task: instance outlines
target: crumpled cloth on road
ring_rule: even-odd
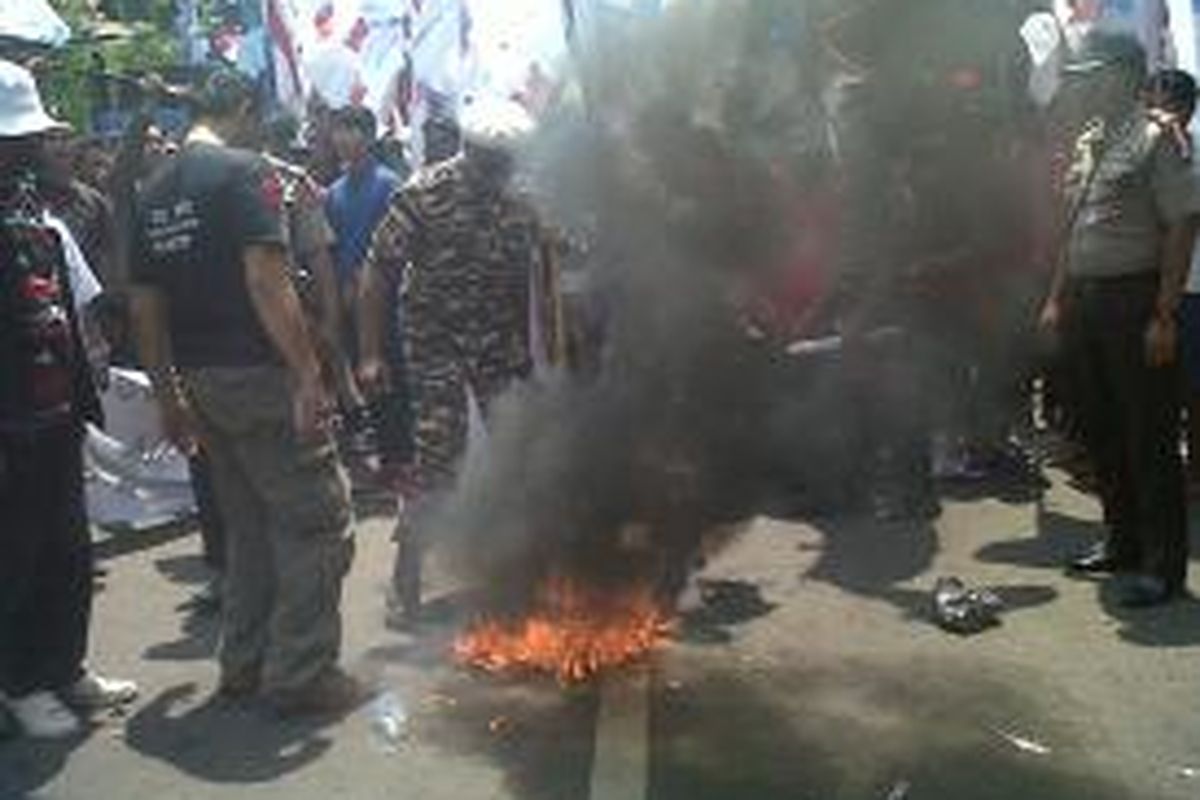
[[[999,614],[1003,607],[1003,602],[993,591],[983,588],[970,588],[958,577],[938,578],[933,593],[933,620],[944,630],[961,635],[975,634],[1000,624]]]
[[[90,521],[97,526],[114,530],[140,531],[186,519],[195,513],[196,507],[186,458],[165,440],[148,375],[132,370],[110,368],[106,391],[101,395],[106,421],[105,431],[89,426],[84,446],[88,514]]]

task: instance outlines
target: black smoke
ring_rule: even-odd
[[[432,535],[457,569],[492,593],[489,602],[520,605],[547,571],[579,573],[594,581],[620,582],[647,576],[675,589],[713,523],[752,514],[780,485],[846,481],[853,472],[855,410],[845,407],[826,364],[781,369],[782,347],[748,336],[742,312],[744,298],[770,285],[786,264],[798,235],[793,209],[815,187],[842,187],[847,229],[873,247],[894,247],[897,240],[877,233],[890,216],[880,204],[896,171],[892,165],[925,145],[928,159],[939,160],[956,134],[943,123],[958,118],[940,84],[920,89],[928,76],[896,55],[904,48],[920,48],[916,37],[903,44],[886,36],[880,3],[862,3],[862,20],[849,15],[845,31],[833,27],[835,3],[696,1],[676,5],[659,20],[579,38],[576,77],[563,102],[526,151],[522,176],[546,221],[571,234],[583,265],[586,305],[603,317],[603,348],[595,369],[517,388],[497,405],[489,422],[488,446],[473,450],[456,488],[432,519]],[[850,105],[838,103],[839,74],[847,69],[841,49],[850,48],[879,78]],[[833,332],[833,315],[807,332],[816,337]],[[847,248],[859,261],[881,261],[880,254]],[[897,105],[903,97],[926,99],[905,109]]]

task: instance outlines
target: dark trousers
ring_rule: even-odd
[[[224,571],[226,560],[226,541],[225,526],[215,497],[210,463],[206,455],[202,451],[189,460],[189,469],[191,486],[195,497],[202,541],[203,558],[206,565],[215,572],[220,573]]]
[[[14,697],[67,687],[80,678],[86,649],[92,596],[92,552],[86,519],[80,434],[73,422],[50,429],[21,435],[0,434],[0,691]]]
[[[861,350],[853,347],[848,353],[850,381],[847,399],[859,412],[856,422],[857,453],[872,456],[852,483],[859,486],[883,483],[904,504],[917,504],[936,496],[932,475],[932,447],[929,388],[934,367],[927,339],[911,325],[893,335],[868,334]]]
[[[1178,367],[1152,368],[1147,361],[1145,335],[1155,307],[1158,288],[1156,275],[1073,281],[1068,291],[1064,329],[1065,354],[1073,376],[1085,442],[1097,472],[1108,533],[1109,554],[1138,571],[1161,578],[1174,590],[1182,587],[1186,578],[1187,556],[1186,508],[1179,440],[1181,410]]]

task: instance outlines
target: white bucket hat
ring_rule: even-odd
[[[0,138],[24,137],[69,128],[66,124],[53,118],[46,113],[33,78],[29,71],[11,62],[0,60]]]

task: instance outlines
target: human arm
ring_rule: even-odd
[[[399,194],[375,232],[370,249],[361,269],[357,300],[359,304],[359,379],[366,391],[376,391],[385,386],[388,379],[385,356],[390,306],[389,300],[396,291],[415,228],[413,210],[405,195]]]
[[[283,228],[280,213],[284,193],[278,172],[263,161],[231,179],[225,198],[233,228],[230,232],[240,243],[242,276],[249,300],[261,327],[293,379],[293,413],[296,432],[300,439],[314,439],[322,433],[330,411],[330,404],[322,382],[321,370],[302,305],[294,284],[283,239]]]
[[[1197,233],[1200,228],[1200,217],[1190,216],[1184,220],[1170,226],[1166,231],[1162,255],[1160,285],[1154,312],[1146,332],[1147,359],[1152,367],[1167,366],[1175,360],[1178,346],[1177,311],[1189,271]]]
[[[298,435],[305,439],[314,438],[322,432],[330,410],[330,404],[322,383],[319,363],[306,324],[302,308],[289,274],[285,251],[279,245],[267,243],[251,243],[242,250],[247,290],[259,321],[295,381],[294,420]]]
[[[1160,142],[1154,163],[1155,200],[1159,215],[1165,224],[1159,264],[1159,288],[1152,317],[1147,327],[1146,336],[1147,359],[1151,366],[1167,366],[1175,360],[1178,346],[1177,312],[1191,265],[1197,233],[1200,228],[1200,200],[1197,189],[1197,178],[1190,162],[1190,147],[1181,146],[1176,136]]]
[[[135,341],[141,365],[150,378],[166,438],[189,458],[199,451],[198,426],[180,386],[174,364],[168,329],[168,308],[164,293],[156,287],[146,284],[134,284],[130,291],[131,311]]]

